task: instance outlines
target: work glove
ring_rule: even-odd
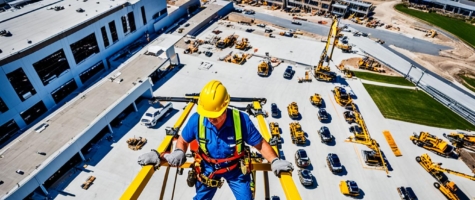
[[[184,164],[186,160],[185,153],[180,149],[176,149],[176,150],[169,154],[164,155],[164,157],[171,166],[175,167],[180,166]]]
[[[286,172],[293,171],[294,168],[293,167],[292,163],[285,160],[282,160],[278,158],[277,158],[272,161],[271,168],[274,173],[277,177],[280,177],[280,173],[285,171]]]
[[[146,165],[154,165],[154,166],[158,165],[160,160],[159,153],[154,149],[153,148],[150,152],[140,155],[138,159],[138,164],[143,166]]]

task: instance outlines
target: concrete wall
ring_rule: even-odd
[[[83,85],[79,78],[79,74],[101,60],[107,68],[106,58],[138,39],[145,36],[146,31],[150,32],[154,31],[153,25],[155,22],[151,17],[156,13],[166,8],[166,0],[141,0],[134,4],[123,8],[117,12],[102,19],[34,53],[2,66],[0,70],[0,96],[8,107],[8,111],[4,113],[0,113],[0,126],[12,119],[18,124],[20,128],[26,128],[26,124],[19,114],[32,106],[41,100],[45,103],[46,107],[50,109],[56,105],[51,95],[52,91],[74,78],[75,81],[79,88]],[[69,64],[70,70],[49,84],[44,87],[32,64],[60,49],[63,49]],[[76,64],[69,45],[94,32],[98,43],[100,51],[98,54],[89,57],[80,63]],[[5,75],[17,69],[21,66],[37,93],[31,97],[22,102],[7,79]],[[127,35],[123,34],[120,17],[126,14],[133,11],[137,30]],[[115,21],[119,39],[117,42],[113,44],[108,23],[112,21]],[[101,29],[105,25],[110,45],[106,49],[103,42]],[[141,9],[144,5],[147,20],[147,24],[143,24]]]
[[[165,18],[155,23],[154,24],[154,29],[156,32],[163,31],[172,26],[173,24],[178,22],[180,18],[183,18],[187,16],[188,12],[188,8],[194,6],[199,6],[201,1],[197,0],[191,0],[180,6],[175,10],[174,10],[166,15]]]

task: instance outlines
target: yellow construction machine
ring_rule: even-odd
[[[359,196],[360,191],[358,186],[355,181],[345,180],[347,181],[344,180],[340,181],[339,187],[342,194],[350,196]]]
[[[334,90],[332,90],[335,99],[338,104],[345,107],[351,104],[352,103],[352,99],[348,92],[342,87],[338,86],[335,86]]]
[[[355,117],[352,111],[344,111],[343,114],[344,117],[346,122],[348,122],[350,124],[354,122],[355,122]]]
[[[222,49],[229,47],[232,47],[237,39],[238,37],[237,35],[233,34],[231,35],[230,35],[226,37],[225,38],[220,40],[216,43],[216,47]]]
[[[381,64],[377,62],[373,59],[370,59],[370,58],[366,56],[367,57],[361,58],[358,62],[358,67],[361,69],[363,69],[376,72],[382,72],[384,71],[381,66]]]
[[[338,48],[342,50],[342,52],[347,53],[351,53],[352,51],[352,46],[348,45],[349,44],[338,43],[337,45],[337,49]]]
[[[312,105],[317,106],[318,106],[318,107],[322,105],[323,101],[323,99],[320,95],[320,94],[315,93],[314,95],[310,96],[310,101]]]
[[[335,73],[330,71],[330,69],[329,64],[332,59],[333,50],[338,42],[338,37],[336,37],[339,33],[340,29],[338,27],[338,19],[334,16],[333,19],[327,39],[325,47],[322,52],[319,62],[316,67],[315,65],[314,68],[314,75],[317,80],[321,81],[325,81],[332,82],[336,79],[336,75]],[[332,48],[330,53],[328,56],[328,51],[330,46],[332,37],[334,38],[334,40]],[[325,61],[326,62],[328,63],[324,66]]]
[[[414,133],[413,132],[413,136],[410,136],[410,140],[416,145],[426,149],[432,151],[437,154],[444,157],[448,157],[452,155],[454,152],[454,148],[445,141],[439,138],[434,135],[432,135],[427,132],[420,132],[420,134]]]
[[[469,134],[461,132],[457,132],[455,133],[445,134],[444,132],[443,136],[445,137],[457,148],[465,148],[469,150],[475,151],[475,134]]]
[[[311,72],[309,71],[305,71],[305,77],[301,78],[298,78],[298,82],[300,83],[307,82],[312,82],[312,79],[310,75]]]
[[[291,136],[292,142],[294,144],[306,144],[306,139],[303,131],[299,122],[293,122],[289,124]]]
[[[187,49],[185,49],[184,54],[191,54],[197,52],[198,52],[199,48],[200,45],[204,43],[203,42],[202,40],[195,40],[189,44]]]
[[[446,172],[452,174],[472,180],[475,180],[475,177],[462,173],[439,167],[443,164],[433,162],[428,154],[424,154],[416,157],[416,161],[428,172],[438,181],[433,184],[436,188],[440,190],[448,199],[453,200],[457,200],[460,198],[456,194],[458,188],[454,182],[449,180],[442,172]]]
[[[268,60],[267,59],[262,61],[261,61],[259,65],[258,66],[258,75],[260,76],[264,76],[264,77],[269,75],[270,65]]]
[[[126,141],[128,145],[129,148],[135,151],[138,150],[139,150],[147,143],[147,139],[145,138],[140,137],[138,138],[130,138]]]
[[[224,59],[226,60],[223,61],[228,62],[240,65],[246,62],[248,55],[249,54],[243,53],[241,54],[238,53],[231,55]]]
[[[430,30],[428,30],[425,35],[426,37],[430,37],[433,38],[437,35],[437,31],[436,31],[432,29]]]
[[[249,44],[248,38],[242,38],[241,41],[236,41],[235,48],[238,49],[246,51],[247,50],[253,47]]]
[[[272,122],[268,124],[271,132],[272,137],[271,138],[269,141],[269,143],[271,146],[275,146],[279,144],[281,142],[281,138],[280,136],[281,132],[280,131],[279,124],[276,122]]]
[[[290,118],[294,119],[299,117],[299,113],[298,106],[296,102],[293,102],[287,106],[288,113]]]

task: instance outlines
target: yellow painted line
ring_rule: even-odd
[[[337,110],[335,105],[333,101],[331,100],[332,106],[333,104],[334,109],[336,112],[339,119],[341,119],[339,114],[337,113],[339,113],[338,110]],[[331,98],[330,99],[332,99],[332,96],[331,95],[327,95]]]
[[[384,130],[386,131],[383,131],[383,134],[391,149],[395,155],[396,156],[402,156],[402,155],[391,134],[388,130]]]

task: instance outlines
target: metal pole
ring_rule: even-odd
[[[417,87],[419,83],[425,73],[426,72],[422,71],[422,74],[418,81],[417,81],[416,85]]]
[[[408,77],[410,72],[414,66],[411,64],[411,66],[405,77],[406,79]]]

